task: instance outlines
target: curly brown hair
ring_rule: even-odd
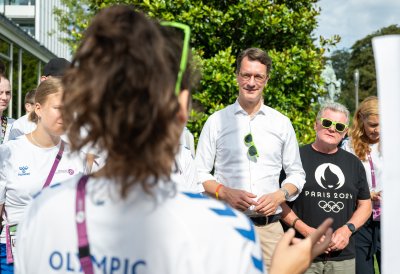
[[[353,124],[350,130],[349,136],[351,137],[351,142],[353,150],[356,155],[360,160],[365,161],[367,156],[367,153],[370,152],[370,146],[369,148],[370,140],[365,132],[364,125],[364,120],[369,118],[369,116],[374,115],[379,115],[378,102],[378,98],[375,96],[370,96],[365,99],[360,105],[356,111],[353,118]]]
[[[135,184],[140,183],[146,191],[150,191],[151,187],[160,179],[168,179],[178,147],[180,134],[183,126],[177,117],[179,106],[178,100],[174,93],[176,75],[170,68],[170,59],[165,56],[165,42],[157,23],[136,12],[130,6],[120,5],[101,10],[93,19],[72,62],[72,68],[66,72],[63,81],[68,94],[64,97],[63,120],[68,126],[68,135],[73,150],[78,150],[86,145],[95,146],[107,153],[106,165],[95,176],[102,176],[115,180],[121,187],[121,196],[126,197],[128,190]],[[88,131],[87,136],[82,137],[80,132],[83,127]]]

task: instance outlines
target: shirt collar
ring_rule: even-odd
[[[234,109],[234,114],[242,113],[243,114],[248,115],[246,111],[242,108],[237,99],[233,105]],[[268,109],[263,103],[258,111],[257,111],[256,115],[261,114],[266,115],[268,110]]]

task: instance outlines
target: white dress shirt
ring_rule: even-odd
[[[196,163],[200,181],[214,180],[232,188],[245,190],[258,196],[255,200],[265,194],[272,193],[279,189],[279,178],[282,167],[285,171],[286,177],[282,184],[290,183],[296,186],[300,194],[305,182],[305,173],[302,167],[296,135],[289,119],[277,111],[263,104],[259,111],[251,117],[237,102],[215,113],[209,117],[202,130],[196,151]],[[252,134],[254,143],[258,151],[259,157],[249,157],[248,152],[248,145],[244,143],[244,138],[248,133]],[[290,197],[291,201],[297,198],[298,194]],[[276,213],[282,212],[280,206]],[[214,167],[214,175],[210,174]],[[247,215],[253,215],[250,210]]]

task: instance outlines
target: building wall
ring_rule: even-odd
[[[66,37],[66,34],[60,32],[58,26],[55,16],[53,13],[54,7],[62,8],[61,1],[59,0],[36,0],[35,13],[35,38],[56,55],[70,60],[71,58],[69,47],[65,44],[59,41],[61,38]],[[50,33],[54,33],[51,36]]]
[[[42,76],[43,67],[50,59],[56,57],[56,56],[36,40],[7,18],[0,14],[0,61],[6,65],[6,77],[10,80],[12,88],[12,97],[8,111],[8,117],[18,118],[25,113],[23,103],[25,94],[30,90],[37,87],[41,74]]]
[[[30,34],[44,46],[57,56],[65,58],[69,60],[71,59],[70,51],[68,46],[59,40],[67,35],[60,32],[58,26],[55,15],[54,15],[53,11],[55,7],[62,8],[61,0],[38,0],[34,1],[30,0],[22,1],[21,0],[17,1],[4,0],[0,2],[0,12],[4,14],[8,18],[12,20],[23,28],[23,25],[32,25],[31,29],[35,28]]]

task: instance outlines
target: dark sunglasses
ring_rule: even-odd
[[[250,157],[259,157],[257,149],[254,143],[253,138],[251,134],[251,132],[244,137],[244,141],[247,146],[249,146],[248,151],[249,152],[247,152]]]
[[[324,118],[322,118],[320,119],[322,127],[326,128],[330,128],[333,124],[335,127],[336,131],[341,132],[343,132],[348,126],[346,124],[330,120],[331,119]]]

